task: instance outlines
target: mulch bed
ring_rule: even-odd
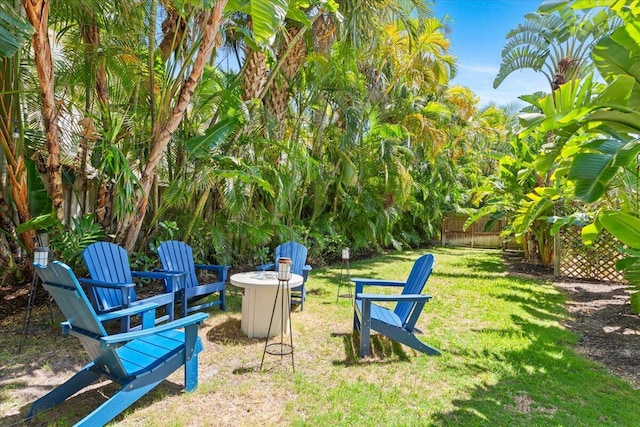
[[[576,351],[586,357],[603,365],[612,374],[631,382],[635,388],[640,389],[640,316],[632,313],[629,298],[631,291],[627,285],[622,283],[589,281],[570,278],[553,278],[553,271],[543,267],[523,263],[520,256],[514,253],[506,253],[505,259],[510,273],[527,277],[549,280],[567,295],[567,308],[571,318],[564,325],[580,336]]]

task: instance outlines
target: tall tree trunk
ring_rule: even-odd
[[[244,68],[243,79],[243,101],[248,101],[259,97],[262,92],[267,81],[267,76],[268,72],[266,62],[266,55],[262,52],[258,51],[254,51],[247,47],[246,51],[247,59],[247,63]]]
[[[19,100],[17,94],[19,90],[19,84],[18,56],[0,59],[0,94],[0,115],[3,119],[0,123],[0,144],[5,155],[7,174],[11,195],[20,224],[31,219],[31,214],[28,199],[27,172],[24,161],[24,149],[19,140],[20,136],[19,130],[20,116]],[[31,230],[22,234],[21,238],[27,250],[31,251],[36,245],[35,231]],[[10,232],[9,236],[14,236],[14,228],[7,229],[9,217],[2,219],[4,231]],[[9,212],[8,206],[1,212],[7,216]],[[0,201],[7,204],[3,196]],[[18,131],[18,138],[13,137]]]
[[[141,187],[136,192],[136,210],[125,218],[117,235],[117,241],[121,241],[127,250],[133,250],[142,226],[148,205],[148,197],[160,162],[166,151],[169,142],[173,133],[177,128],[182,120],[193,93],[202,75],[203,69],[210,57],[214,46],[215,40],[220,28],[223,12],[228,0],[219,0],[211,11],[206,12],[206,18],[204,22],[203,36],[193,66],[189,75],[183,82],[175,104],[167,117],[159,117],[153,127],[151,139],[151,146],[148,160],[142,171],[142,175],[140,179]]]
[[[312,30],[312,36],[314,51],[323,55],[326,55],[334,44],[337,37],[336,32],[335,19],[328,13],[322,13],[313,21]]]
[[[305,31],[295,27],[290,27],[285,29],[284,34],[284,39],[280,47],[278,54],[278,62],[281,63],[281,75],[275,79],[273,84],[269,89],[269,95],[266,101],[269,113],[276,119],[275,138],[280,139],[284,138],[285,118],[289,100],[289,82],[294,79],[305,60],[306,56],[306,43],[303,36]]]
[[[80,31],[89,63],[95,77],[95,86],[92,90],[89,84],[86,89],[86,103],[85,107],[88,112],[93,111],[93,90],[95,90],[99,111],[102,118],[102,129],[109,127],[107,110],[109,105],[109,97],[107,77],[101,50],[100,30],[91,11],[87,9],[86,14],[91,17],[88,24],[80,23]],[[87,214],[89,201],[87,172],[88,156],[91,147],[100,136],[91,117],[86,117],[78,123],[84,127],[80,141],[77,156],[79,163],[77,167],[79,172],[75,185],[80,194],[79,199],[81,209],[83,214]]]
[[[0,191],[0,229],[5,232],[9,236],[15,235],[15,226],[11,218],[6,200]],[[15,239],[11,238],[6,238],[7,244],[11,252],[11,258],[14,262],[20,257],[21,253],[20,247],[18,243]],[[35,241],[35,235],[33,240]]]
[[[95,22],[94,18],[90,24],[81,24],[80,29],[84,44],[86,53],[89,60],[95,73],[95,90],[100,108],[102,113],[109,104],[109,97],[107,76],[101,51],[101,46],[100,29]]]
[[[248,45],[245,49],[245,64],[242,70],[243,96],[242,98],[244,102],[254,99],[259,98],[263,92],[268,76],[268,70],[266,60],[266,56],[263,52],[254,50],[253,51]],[[250,17],[247,22],[247,27],[252,29],[252,22]]]
[[[48,180],[47,186],[52,200],[54,210],[59,221],[64,222],[64,196],[62,184],[62,176],[60,160],[59,136],[56,124],[57,112],[54,91],[54,71],[52,60],[51,48],[48,35],[48,19],[50,7],[50,0],[23,0],[23,5],[28,19],[36,30],[32,38],[32,44],[39,82],[42,101],[42,111],[48,151],[46,162],[46,169]]]
[[[158,48],[166,61],[172,53],[180,49],[184,43],[186,30],[188,25],[188,23],[174,7],[169,5],[165,5],[167,15],[161,26],[164,37]],[[151,27],[154,32],[155,30],[155,25]],[[155,22],[155,15],[153,20]]]

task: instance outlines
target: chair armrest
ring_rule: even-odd
[[[214,271],[218,272],[220,282],[227,282],[228,271],[232,267],[228,265],[221,265],[199,264],[194,264],[194,268],[198,269],[210,271]]]
[[[372,286],[389,286],[396,287],[400,286],[401,287],[405,286],[406,282],[404,281],[400,281],[381,279],[359,278],[351,278],[351,281],[357,284],[360,283],[363,285]]]
[[[420,302],[422,301],[427,302],[433,297],[430,295],[417,294],[395,295],[369,294],[361,293],[357,293],[356,296],[357,299],[383,302],[383,301],[392,302]]]
[[[404,287],[407,282],[401,281],[390,280],[382,279],[358,278],[351,278],[351,281],[355,283],[355,294],[363,293],[363,286],[373,286],[396,287]]]
[[[132,276],[135,277],[147,278],[156,279],[165,279],[171,276],[186,276],[186,272],[173,271],[163,270],[159,269],[154,271],[131,271]]]
[[[164,269],[160,268],[156,268],[153,272],[158,273],[173,275],[184,275],[188,274],[186,272],[169,270]]]
[[[159,306],[155,303],[144,303],[123,309],[105,313],[96,315],[101,322],[140,314],[154,310]]]
[[[312,267],[309,265],[305,265],[302,269],[303,284],[305,282],[306,282],[310,271],[312,270]]]
[[[85,278],[80,278],[78,282],[88,287],[89,289],[94,288],[105,288],[117,290],[121,292],[122,303],[125,308],[130,306],[135,294],[134,291],[135,284],[131,283],[105,282],[93,279]],[[97,304],[93,296],[93,292],[90,292],[91,297],[94,304]]]
[[[156,326],[152,328],[131,332],[122,333],[110,336],[100,338],[100,347],[104,349],[117,346],[117,345],[131,341],[135,339],[141,338],[157,334],[161,332],[182,328],[195,324],[201,324],[209,316],[205,313],[198,313],[189,316]]]
[[[181,283],[182,277],[186,277],[186,272],[173,271],[161,270],[159,269],[151,272],[149,271],[132,271],[131,273],[133,277],[147,278],[152,279],[165,280],[165,288],[166,292],[175,292],[182,288]]]
[[[268,264],[264,264],[256,266],[255,269],[257,271],[274,271],[275,269],[275,263],[266,263]]]
[[[78,280],[80,283],[89,287],[100,287],[116,289],[129,288],[135,288],[135,283],[113,282],[105,282],[97,280],[85,278],[79,278]]]

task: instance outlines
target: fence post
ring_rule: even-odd
[[[441,245],[443,248],[446,244],[446,239],[445,235],[446,231],[446,225],[447,219],[446,216],[443,220],[441,228]]]

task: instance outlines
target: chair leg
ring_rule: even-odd
[[[360,321],[358,315],[359,311],[357,304],[354,304],[353,323],[353,330],[360,330]]]
[[[169,322],[173,321],[175,319],[174,308],[174,304],[173,298],[170,304],[167,304],[166,308]]]
[[[405,331],[400,331],[402,332],[395,335],[391,338],[414,349],[420,352],[425,353],[429,355],[441,355],[440,351],[426,344],[420,340],[413,334]]]
[[[32,418],[37,411],[45,410],[49,409],[58,404],[63,402],[69,397],[91,384],[100,378],[101,374],[94,369],[95,364],[91,363],[78,372],[64,383],[37,400],[33,403],[28,414],[27,418]]]
[[[182,316],[183,318],[187,316],[188,312],[188,302],[185,289],[184,291],[183,289],[181,292],[181,306]]]
[[[196,355],[190,359],[186,361],[185,366],[185,391],[190,392],[196,389],[198,385],[198,356]]]
[[[359,351],[360,357],[364,357],[369,355],[370,351],[370,339],[371,317],[371,301],[367,300],[362,300],[362,314],[360,324],[360,347]]]
[[[131,382],[125,383],[114,395],[75,425],[74,427],[89,427],[106,424],[156,386],[165,379],[163,378],[156,381],[140,386],[132,386]]]
[[[306,291],[304,287],[305,286],[302,286],[300,291],[296,290],[294,291],[290,291],[291,293],[291,307],[292,309],[294,305],[300,305],[300,311],[304,311],[304,302],[306,298]],[[294,292],[296,293],[294,296]],[[299,291],[299,296],[298,294]]]
[[[194,324],[185,327],[185,365],[184,369],[185,379],[184,377],[185,385],[185,390],[188,392],[194,391],[198,384],[198,351],[197,347],[198,341],[198,325]]]
[[[221,301],[220,305],[221,311],[226,311],[226,300],[225,289],[222,289],[220,292],[220,301]]]

